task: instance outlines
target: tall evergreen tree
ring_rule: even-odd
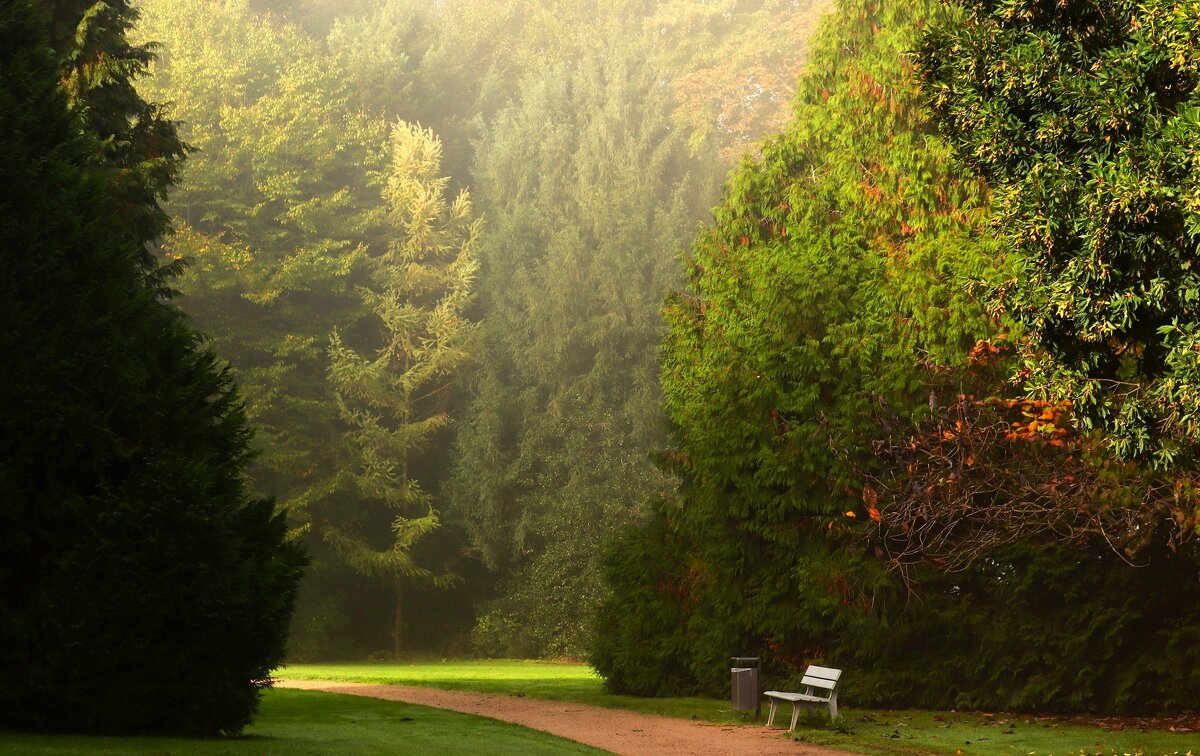
[[[167,255],[190,260],[191,274],[180,283],[187,311],[213,338],[214,349],[237,370],[262,452],[251,469],[258,488],[276,495],[303,525],[307,506],[330,490],[338,470],[334,453],[342,429],[326,376],[328,335],[334,326],[353,323],[365,313],[354,289],[354,275],[367,247],[383,237],[378,186],[385,161],[385,124],[360,112],[344,87],[345,71],[295,25],[277,26],[250,13],[244,2],[224,4],[186,0],[159,0],[145,8],[141,35],[161,41],[162,56],[141,88],[149,97],[174,102],[174,115],[186,124],[184,135],[197,149],[168,205],[177,231],[164,245]]]
[[[5,274],[0,280],[0,348],[14,357],[0,367],[5,393],[0,425],[0,723],[7,727],[91,731],[238,732],[250,720],[268,673],[281,661],[294,592],[303,558],[285,539],[285,524],[270,500],[250,497],[243,476],[250,433],[228,369],[222,368],[181,314],[160,301],[158,289],[146,281],[143,244],[129,233],[125,188],[101,165],[104,147],[67,102],[39,13],[30,3],[20,0],[0,5],[0,179],[9,190],[0,205],[0,248]]]
[[[448,205],[445,196],[448,179],[441,176],[441,144],[430,131],[399,121],[391,134],[391,164],[384,196],[394,237],[383,252],[369,259],[370,285],[358,289],[373,315],[365,357],[351,344],[350,335],[335,331],[330,341],[330,374],[341,417],[350,429],[345,447],[350,469],[343,480],[360,499],[380,505],[391,517],[388,543],[362,524],[363,512],[317,515],[316,526],[348,563],[365,574],[385,577],[394,590],[394,657],[401,657],[404,626],[404,592],[412,583],[448,581],[415,561],[411,549],[440,524],[430,495],[413,476],[414,462],[436,433],[451,421],[447,409],[455,374],[468,358],[474,325],[465,315],[473,297],[480,223],[472,220],[470,199],[463,191]]]
[[[58,56],[60,77],[71,103],[78,107],[91,131],[97,136],[103,148],[96,157],[116,172],[114,184],[119,211],[133,239],[142,244],[157,242],[167,229],[169,219],[161,206],[168,188],[174,183],[187,151],[177,133],[176,124],[166,117],[162,104],[145,100],[134,86],[150,67],[157,47],[152,43],[133,44],[127,35],[139,20],[139,12],[130,0],[39,0],[48,17],[51,44]],[[147,253],[141,262],[149,273],[163,265],[161,258]],[[178,271],[177,264],[157,273],[160,280]]]

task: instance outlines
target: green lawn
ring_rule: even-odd
[[[498,721],[419,706],[352,696],[288,690],[272,690],[265,693],[259,715],[243,737],[203,740],[172,738],[134,738],[30,735],[0,732],[0,753],[26,755],[51,754],[126,755],[211,754],[249,755],[272,754],[420,754],[480,753],[522,756],[529,754],[601,754],[601,751],[546,734]]]
[[[961,751],[964,756],[1079,756],[1139,754],[1150,756],[1200,754],[1200,733],[1143,732],[1135,730],[1118,732],[1020,716],[967,714],[940,712],[862,710],[841,706],[847,732],[832,731],[816,719],[797,728],[798,739],[865,754],[955,754]],[[750,721],[745,713],[731,712],[728,701],[699,698],[648,699],[607,694],[594,670],[584,665],[529,661],[450,661],[402,664],[293,665],[276,672],[278,677],[417,685],[567,701],[725,723]],[[791,715],[786,705],[781,713]]]
[[[801,741],[832,746],[867,754],[894,756],[914,754],[954,754],[960,752],[966,756],[1025,756],[1029,754],[1059,756],[1077,756],[1141,754],[1145,756],[1184,755],[1192,752],[1200,756],[1200,733],[1143,732],[1135,730],[1112,732],[1095,727],[1066,724],[1047,719],[1009,715],[986,716],[972,713],[909,711],[874,711],[848,710],[843,713],[852,732],[844,734],[812,727],[797,730]]]
[[[324,680],[400,684],[557,700],[716,722],[729,723],[750,721],[746,714],[730,712],[729,702],[704,698],[647,698],[613,695],[604,691],[601,678],[588,665],[524,660],[483,660],[393,664],[389,663],[290,665],[275,672],[275,677],[302,680]]]

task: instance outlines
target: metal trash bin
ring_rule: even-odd
[[[731,708],[735,711],[743,711],[754,710],[756,719],[761,716],[760,673],[760,657],[731,657]]]

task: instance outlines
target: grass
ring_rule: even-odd
[[[99,756],[149,754],[156,755],[272,754],[419,754],[480,753],[525,756],[531,754],[600,754],[605,752],[550,735],[494,720],[430,708],[353,696],[286,690],[266,691],[258,717],[241,738],[195,739],[153,737],[97,737],[0,732],[0,754],[42,755],[83,754]]]
[[[820,728],[815,721],[797,729],[798,740],[879,756],[906,756],[918,754],[963,754],[967,756],[1079,756],[1140,754],[1146,756],[1200,754],[1200,735],[1138,730],[1109,731],[1096,727],[1063,723],[1047,718],[969,713],[914,711],[874,711],[848,710],[843,713],[849,733],[842,733]]]
[[[1200,733],[1128,730],[1119,732],[1031,717],[944,712],[865,710],[842,707],[842,732],[829,728],[828,721],[815,718],[798,726],[796,739],[858,753],[885,756],[910,756],[918,754],[941,754],[971,756],[1080,756],[1140,754],[1146,756],[1200,754]],[[731,711],[728,701],[702,698],[673,698],[651,699],[608,694],[596,672],[585,665],[530,661],[494,661],[490,660],[391,664],[293,665],[279,671],[278,677],[401,684],[565,701],[722,723],[751,722],[747,713]],[[787,706],[780,712],[784,721],[791,716]]]

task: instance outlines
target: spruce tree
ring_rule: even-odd
[[[139,35],[159,41],[163,55],[140,86],[149,99],[171,101],[187,141],[196,146],[167,205],[177,232],[163,242],[166,254],[190,261],[190,274],[179,281],[185,310],[212,339],[213,349],[237,371],[260,452],[250,470],[257,488],[275,494],[300,527],[307,522],[306,508],[327,493],[339,468],[334,457],[339,420],[326,377],[328,336],[333,326],[354,322],[365,314],[352,280],[368,244],[382,238],[378,181],[385,164],[386,123],[369,117],[352,104],[339,61],[323,54],[320,44],[295,27],[255,17],[242,2],[215,6],[185,0],[158,0],[145,6]]]
[[[431,496],[413,476],[414,461],[449,422],[448,403],[456,372],[469,357],[474,325],[465,315],[473,297],[480,223],[472,220],[469,196],[463,191],[448,205],[445,196],[448,179],[440,176],[441,145],[432,132],[400,121],[391,134],[391,164],[384,196],[394,237],[383,252],[368,259],[370,285],[359,288],[364,304],[374,315],[365,343],[367,356],[354,347],[350,334],[334,332],[330,341],[330,376],[341,417],[349,427],[345,447],[350,469],[342,478],[360,500],[375,504],[390,516],[390,537],[384,543],[373,529],[361,526],[361,513],[317,513],[316,527],[348,563],[363,574],[387,578],[394,594],[393,652],[401,656],[404,626],[404,589],[414,583],[443,583],[450,580],[417,563],[411,549],[440,524]]]
[[[5,393],[0,414],[0,690],[0,726],[60,730],[213,734],[239,731],[250,719],[269,673],[282,659],[286,629],[303,555],[285,540],[285,524],[270,500],[249,497],[243,477],[250,433],[228,370],[219,365],[181,313],[164,304],[145,274],[144,250],[122,214],[128,196],[103,164],[103,145],[67,101],[39,11],[25,0],[0,5],[0,179],[8,190],[0,206],[0,347],[9,357],[0,368]]]

